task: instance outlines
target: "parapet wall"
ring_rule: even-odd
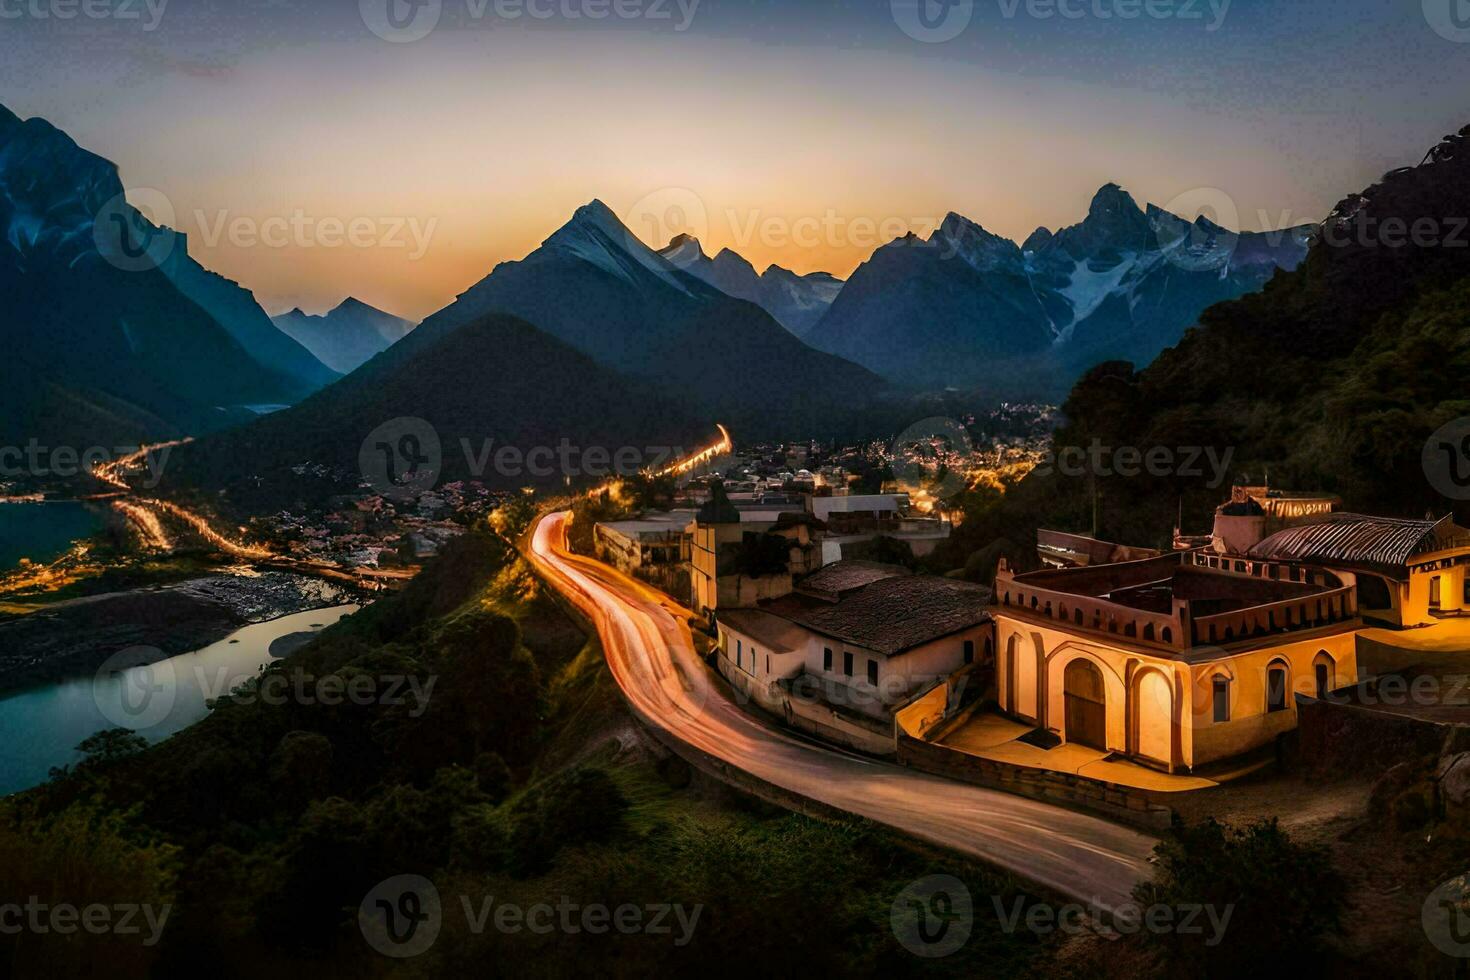
[[[1073,774],[1038,769],[990,760],[916,738],[900,729],[897,741],[897,759],[901,764],[923,771],[1048,803],[1087,810],[1112,819],[1154,830],[1168,828],[1173,815],[1172,809],[1155,802],[1146,792]]]

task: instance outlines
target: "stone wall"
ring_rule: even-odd
[[[919,770],[1053,804],[1088,810],[1110,818],[1151,829],[1167,829],[1172,817],[1171,809],[1154,801],[1142,791],[1076,775],[994,761],[921,740],[899,731],[897,757],[900,763]]]
[[[854,712],[839,711],[828,705],[798,697],[787,697],[784,706],[784,717],[788,725],[831,743],[838,744],[880,757],[892,758],[895,753],[892,723],[866,717]]]
[[[1318,700],[1297,695],[1298,734],[1297,753],[1301,765],[1319,773],[1359,776],[1375,776],[1404,761],[1436,756],[1454,725],[1328,700]]]

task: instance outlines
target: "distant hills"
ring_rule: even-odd
[[[432,427],[440,445],[437,483],[474,478],[494,487],[561,486],[565,475],[580,481],[582,473],[565,473],[560,458],[527,456],[540,446],[557,453],[564,442],[571,448],[574,469],[607,471],[620,448],[637,449],[639,466],[656,462],[648,447],[695,447],[715,436],[714,423],[694,419],[683,405],[624,376],[515,316],[491,313],[479,317],[403,355],[383,356],[296,406],[175,450],[167,475],[170,485],[228,489],[230,504],[249,514],[365,487],[359,456],[371,433],[398,418],[421,419]],[[510,464],[497,465],[494,454],[508,447],[516,454]],[[588,448],[600,454],[589,460]]]
[[[804,337],[825,313],[843,287],[843,281],[823,271],[801,276],[775,264],[759,275],[748,261],[730,249],[723,249],[712,259],[705,254],[698,239],[681,233],[658,253],[680,270],[692,274],[730,296],[755,303],[798,337]]]
[[[1098,190],[1082,223],[1054,232],[1040,228],[1021,246],[954,212],[926,239],[911,234],[877,250],[850,278],[828,310],[805,336],[812,345],[869,367],[893,381],[913,387],[980,387],[1000,395],[1059,395],[1089,366],[1116,357],[1146,362],[1179,339],[1209,305],[1260,289],[1280,269],[1293,269],[1305,255],[1311,227],[1240,235],[1201,219],[1191,223],[1152,205],[1145,211],[1116,184]]]
[[[392,315],[350,297],[325,315],[308,315],[298,308],[273,318],[273,323],[283,333],[298,342],[329,368],[343,374],[349,373],[409,333],[416,326],[413,322]]]
[[[217,428],[248,417],[261,407],[294,402],[337,376],[297,344],[275,330],[247,293],[229,281],[205,271],[187,256],[187,242],[170,230],[156,227],[126,202],[116,165],[79,147],[71,138],[42,119],[22,120],[0,106],[0,335],[6,351],[0,367],[0,436],[6,443],[112,447]]]

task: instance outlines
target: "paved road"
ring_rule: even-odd
[[[1105,910],[1126,902],[1133,884],[1148,875],[1153,837],[1095,817],[831,749],[788,734],[749,715],[732,701],[695,652],[683,611],[667,597],[603,564],[570,553],[566,547],[566,512],[543,517],[530,536],[531,559],[548,581],[586,614],[598,628],[612,674],[635,713],[681,743],[723,761],[780,788],[894,828],[916,838],[967,854],[1060,894]]]

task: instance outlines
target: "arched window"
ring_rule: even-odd
[[[1313,662],[1314,684],[1314,694],[1319,700],[1326,699],[1336,686],[1335,675],[1335,660],[1326,650],[1321,650],[1315,657]]]
[[[1289,676],[1287,665],[1282,661],[1274,661],[1268,666],[1267,673],[1266,696],[1266,709],[1267,713],[1287,710],[1288,706]]]

